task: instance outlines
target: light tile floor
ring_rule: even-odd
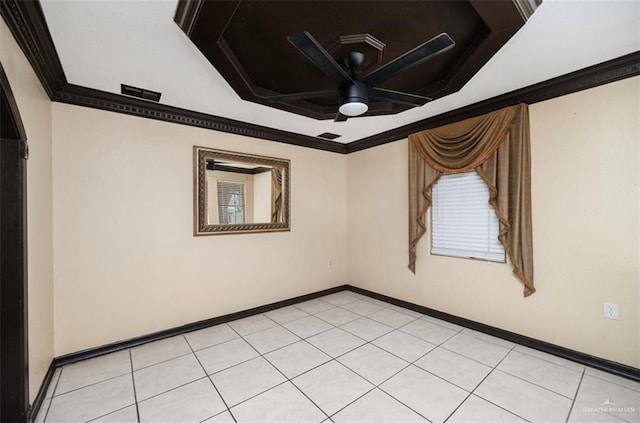
[[[430,422],[434,423],[489,422],[639,422],[640,383],[635,382],[348,291],[344,291],[292,306],[69,365],[57,370],[36,421],[49,423],[98,422],[279,422]]]

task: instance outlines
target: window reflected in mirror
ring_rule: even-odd
[[[289,160],[210,149],[194,146],[195,206],[195,222],[194,234],[198,235],[289,230]]]

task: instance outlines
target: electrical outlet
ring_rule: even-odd
[[[328,268],[333,268],[334,264],[333,260],[329,260],[327,266],[328,264]]]
[[[618,304],[605,302],[604,304],[604,308],[603,313],[605,318],[613,319],[617,321],[619,317],[619,313]]]

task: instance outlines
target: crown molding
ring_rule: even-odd
[[[636,51],[621,57],[498,96],[451,111],[368,137],[345,144],[207,114],[74,85],[68,84],[52,39],[39,1],[1,0],[0,13],[40,80],[49,97],[53,101],[98,109],[241,135],[332,152],[346,154],[359,151],[406,138],[410,134],[475,116],[520,103],[531,104],[635,76],[640,74],[640,52]],[[197,13],[198,1],[193,1],[185,16]]]
[[[49,98],[53,100],[54,96],[67,82],[63,69],[51,36],[39,1],[29,1],[1,0],[0,5],[0,14],[5,21],[15,39],[27,58],[39,79]]]
[[[53,101],[137,116],[246,136],[343,154],[346,153],[346,146],[341,143],[324,140],[318,138],[275,129],[156,103],[70,84],[67,81],[50,33],[39,1],[1,0],[0,5],[0,13],[38,77],[49,98]],[[193,2],[193,6],[197,6],[197,2]]]
[[[55,94],[53,101],[131,115],[135,116],[202,128],[256,138],[327,151],[345,154],[347,149],[344,144],[320,139],[308,136],[257,125],[162,104],[88,88],[71,84],[68,84]]]
[[[640,52],[636,51],[627,55],[564,75],[482,101],[451,111],[365,138],[347,144],[347,154],[370,148],[406,138],[411,134],[462,120],[521,103],[532,104],[635,76],[640,74]]]

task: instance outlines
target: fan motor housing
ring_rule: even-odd
[[[356,81],[352,84],[346,84],[340,88],[340,95],[339,99],[338,106],[348,103],[357,102],[364,103],[369,105],[368,87],[364,82]]]

